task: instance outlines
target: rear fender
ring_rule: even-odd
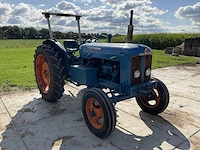
[[[59,51],[60,54],[63,60],[63,65],[65,65],[65,71],[64,71],[66,75],[67,79],[69,75],[68,76],[69,65],[70,65],[68,60],[67,58],[67,54],[66,50],[61,43],[60,43],[53,39],[48,39],[43,41],[43,45],[48,45],[52,48],[54,48],[54,50]]]
[[[46,39],[48,40],[44,40],[43,43],[44,44],[51,45],[49,46],[54,47],[58,50],[62,51],[66,53],[66,49],[64,48],[62,44],[53,39]]]

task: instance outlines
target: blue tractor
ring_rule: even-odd
[[[34,67],[36,80],[38,87],[43,99],[50,102],[55,102],[61,98],[63,94],[65,82],[70,82],[78,86],[81,85],[85,85],[89,88],[84,94],[82,98],[82,111],[86,123],[91,132],[100,138],[104,138],[110,135],[115,128],[116,122],[116,113],[114,105],[120,101],[135,97],[138,104],[143,111],[155,115],[162,112],[167,108],[169,101],[169,93],[167,88],[163,82],[158,79],[151,77],[152,59],[152,50],[147,46],[140,44],[132,44],[131,41],[133,28],[132,21],[132,12],[131,14],[130,25],[128,26],[127,43],[102,43],[92,42],[90,43],[73,40],[65,40],[63,46],[53,38],[49,19],[51,15],[72,17],[76,18],[78,24],[79,38],[80,40],[80,26],[79,21],[81,16],[77,15],[44,12],[44,14],[47,19],[49,28],[50,38],[44,41],[42,45],[38,46],[34,56]],[[79,51],[80,56],[75,56],[74,53]]]

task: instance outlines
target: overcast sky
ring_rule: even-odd
[[[1,0],[0,5],[0,26],[12,25],[10,26],[16,25],[23,28],[28,27],[34,27],[38,29],[47,28],[47,22],[41,12],[55,12],[68,13],[82,15],[81,22],[81,31],[87,33],[99,33],[126,34],[129,21],[130,10],[133,9],[134,11],[134,33],[147,33],[170,32],[182,33],[183,32],[187,33],[190,32],[200,32],[200,4],[199,0],[69,0],[65,1],[59,0]],[[71,31],[77,32],[76,24],[76,20],[71,18],[61,17],[50,17],[51,21],[53,30],[57,30],[62,32],[66,32]]]

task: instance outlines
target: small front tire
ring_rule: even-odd
[[[115,109],[113,105],[106,94],[100,89],[95,88],[91,88],[83,95],[82,104],[82,110],[85,121],[88,127],[93,134],[100,138],[105,138],[111,134],[114,131],[116,123],[116,113]]]
[[[169,93],[167,88],[163,82],[158,79],[154,78],[153,78],[157,83],[157,87],[152,89],[151,93],[151,97],[142,96],[136,97],[136,100],[141,109],[146,112],[154,115],[158,114],[164,111],[167,107],[169,103]]]

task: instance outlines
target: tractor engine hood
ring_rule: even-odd
[[[120,60],[120,56],[126,57],[130,59],[135,56],[152,55],[152,50],[148,47],[144,45],[140,44],[121,43],[87,43],[80,46],[80,56],[83,58],[88,59],[97,58],[109,60],[118,61]]]

